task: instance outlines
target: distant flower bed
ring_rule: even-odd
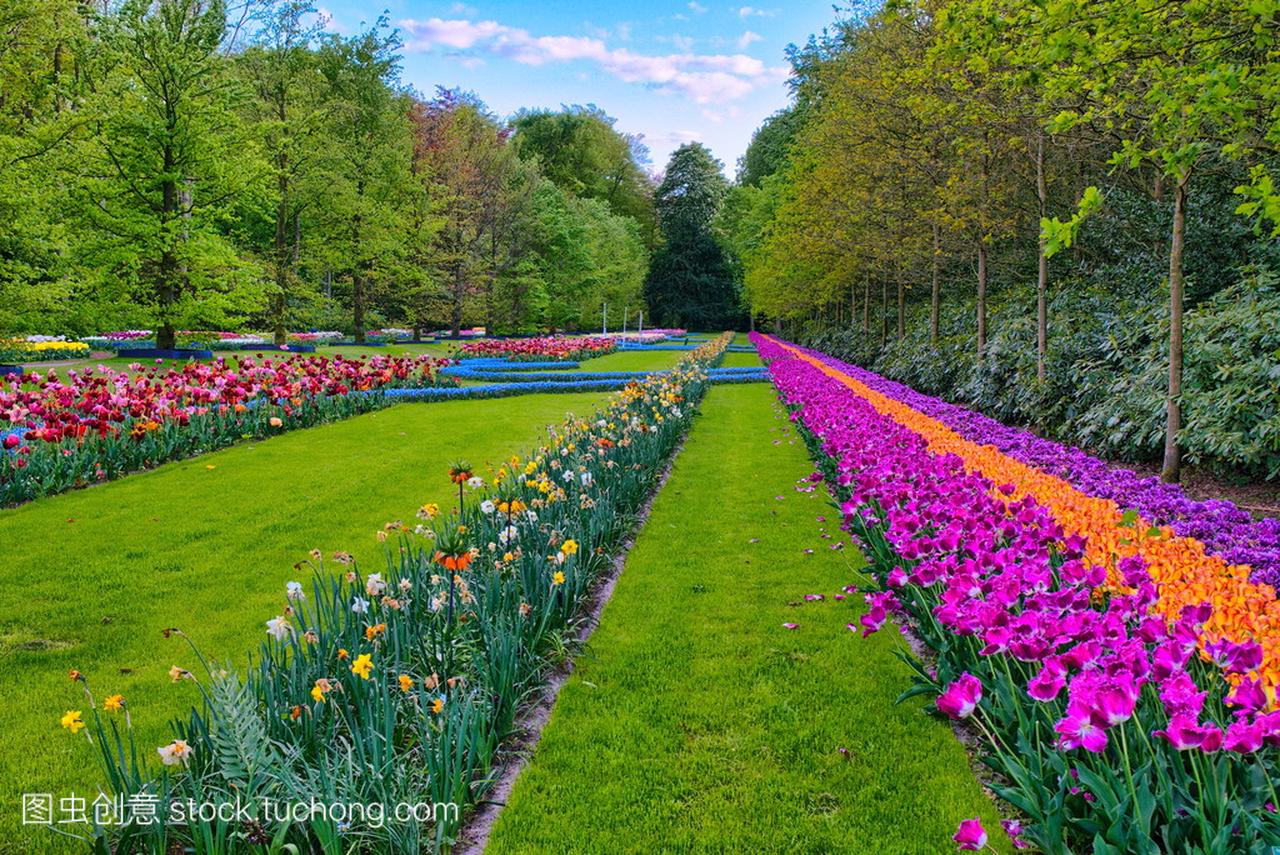
[[[340,340],[344,337],[343,333],[336,331],[310,331],[306,332],[287,333],[287,341],[294,343],[311,344],[323,344]]]
[[[126,330],[107,332],[82,338],[83,342],[93,347],[103,347],[113,349],[139,342],[153,340],[155,333],[151,330]]]
[[[258,815],[244,825],[279,851],[366,853],[450,851],[466,811],[487,797],[494,782],[495,753],[512,732],[521,701],[533,696],[560,655],[592,582],[608,568],[671,454],[689,426],[706,387],[706,368],[720,359],[727,337],[706,345],[671,372],[628,385],[590,418],[569,418],[551,433],[544,446],[510,457],[486,479],[461,460],[446,475],[457,491],[457,511],[424,504],[416,521],[388,523],[380,534],[389,551],[374,573],[361,571],[347,553],[310,554],[311,585],[299,578],[284,582],[278,611],[263,614],[262,644],[247,675],[195,664],[208,661],[193,648],[176,654],[192,661],[169,671],[173,680],[197,682],[205,700],[200,710],[177,722],[172,742],[143,746],[128,715],[147,700],[91,692],[89,677],[73,670],[77,699],[60,719],[71,735],[85,730],[94,746],[73,749],[102,763],[104,790],[127,805],[148,797],[161,817],[192,799],[211,808],[208,817],[181,824],[101,825],[89,832],[101,837],[92,848],[115,852],[127,843],[147,852],[183,851],[227,832],[217,817],[231,805],[306,802],[322,787],[326,802],[376,807],[385,821],[353,816],[342,821]],[[395,805],[441,807],[428,815],[396,815]],[[180,628],[165,631],[179,643],[189,638]]]
[[[405,341],[409,340],[413,338],[413,331],[408,329],[398,328],[381,329],[373,330],[366,333],[366,339],[370,341],[390,342]]]
[[[461,352],[469,356],[500,357],[515,361],[564,360],[580,360],[615,352],[618,342],[606,337],[594,336],[588,337],[546,336],[526,339],[489,339],[461,344]]]
[[[663,341],[668,338],[684,336],[688,333],[682,329],[654,329],[641,332],[612,332],[605,335],[618,341],[623,341],[635,343],[655,343]]]
[[[392,387],[429,387],[443,381],[438,372],[448,361],[424,357],[378,357],[355,359],[297,356],[286,358],[242,358],[235,362],[185,363],[179,369],[130,365],[132,373],[102,368],[66,371],[65,378],[55,370],[0,384],[0,505],[13,504],[233,444],[243,439],[326,422],[385,406],[390,402],[381,392]]]
[[[90,356],[90,347],[84,343],[77,341],[67,341],[59,337],[32,336],[27,338],[0,338],[0,363],[12,364],[73,359]]]

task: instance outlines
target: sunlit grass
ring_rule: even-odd
[[[856,553],[828,548],[840,534],[822,494],[795,492],[796,481],[812,471],[802,443],[777,411],[771,386],[715,387],[646,524],[580,666],[561,694],[543,738],[498,821],[488,852],[494,855],[517,853],[781,852],[936,853],[954,851],[950,838],[961,818],[979,815],[998,838],[998,816],[969,769],[966,755],[947,725],[921,715],[919,703],[893,704],[909,677],[889,632],[864,639],[844,627],[857,615],[856,599],[833,601],[843,585],[859,581]],[[823,593],[825,601],[804,603],[809,593]]]
[[[184,628],[212,658],[241,664],[263,636],[263,622],[279,613],[285,583],[309,573],[290,569],[312,549],[348,551],[375,567],[383,558],[374,532],[392,518],[411,520],[419,505],[432,500],[447,508],[454,493],[445,473],[451,461],[464,456],[483,474],[486,466],[541,440],[548,423],[559,422],[567,411],[588,415],[607,394],[527,395],[519,398],[405,405],[172,464],[97,487],[43,499],[0,512],[0,540],[5,546],[0,578],[0,646],[6,666],[0,673],[0,700],[7,709],[0,735],[0,776],[3,780],[0,851],[34,852],[55,841],[46,830],[19,827],[19,792],[92,795],[97,771],[84,765],[85,745],[57,725],[66,709],[82,709],[83,698],[66,676],[71,667],[87,673],[98,695],[123,692],[147,743],[161,744],[166,722],[198,699],[190,683],[171,684],[166,672],[174,663],[197,670],[183,641],[162,638],[161,628]]]

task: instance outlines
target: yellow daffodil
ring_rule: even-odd
[[[412,690],[414,683],[413,679],[407,675],[400,675],[398,679],[401,691],[407,694]]]
[[[360,654],[351,667],[351,672],[366,680],[370,679],[370,673],[373,667],[372,658],[370,654]]]
[[[74,734],[78,732],[86,726],[81,717],[81,711],[77,710],[69,710],[61,719],[61,726],[69,730]]]
[[[113,694],[104,699],[103,707],[105,711],[118,711],[122,709],[124,705],[124,697],[120,694]]]
[[[568,555],[576,554],[578,550],[578,545],[576,541],[572,539],[568,539],[561,545],[561,551]]]
[[[552,578],[553,585],[558,586],[564,584],[566,577],[563,571],[556,571]]]
[[[444,705],[444,700],[441,698],[437,698],[431,701],[431,711],[435,714],[439,714],[443,711]]]

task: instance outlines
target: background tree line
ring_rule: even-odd
[[[0,331],[83,334],[124,327],[153,327],[165,347],[178,329],[271,328],[280,341],[289,329],[344,329],[363,339],[366,329],[393,325],[424,329],[480,324],[499,331],[594,327],[607,301],[612,319],[642,309],[651,251],[664,244],[645,147],[594,105],[523,111],[503,122],[470,93],[442,90],[425,97],[399,82],[399,38],[384,18],[352,37],[327,32],[312,3],[298,0],[0,0]]]
[[[1280,198],[1272,181],[1280,135],[1280,4],[1276,0],[896,0],[846,9],[839,24],[791,52],[793,100],[757,130],[716,224],[754,314],[809,342],[927,392],[974,405],[990,414],[1123,459],[1161,461],[1165,479],[1177,480],[1183,455],[1233,473],[1274,478],[1280,471]]]

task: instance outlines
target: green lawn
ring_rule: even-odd
[[[48,831],[18,827],[20,792],[91,795],[98,775],[85,740],[60,729],[58,719],[66,709],[83,709],[82,697],[66,675],[71,667],[87,673],[98,697],[120,691],[128,700],[145,745],[161,745],[167,720],[197,700],[191,683],[171,684],[166,673],[174,663],[196,670],[195,659],[180,639],[162,639],[161,628],[180,626],[214,659],[240,664],[264,636],[264,621],[280,613],[286,581],[308,581],[308,572],[291,569],[311,549],[350,551],[363,561],[379,563],[383,551],[374,534],[389,519],[411,520],[420,504],[433,500],[447,507],[453,492],[445,471],[454,459],[465,456],[479,471],[545,438],[544,425],[561,420],[567,411],[588,415],[607,394],[591,393],[405,405],[172,464],[94,488],[62,494],[0,512],[0,543],[5,544],[0,583],[0,646],[6,666],[0,674],[0,703],[6,711],[0,737],[0,801],[0,852],[34,852],[53,845]]]
[[[907,668],[894,657],[895,635],[886,631],[864,639],[844,627],[857,615],[856,597],[840,603],[831,598],[846,584],[858,581],[856,553],[828,548],[840,535],[821,493],[796,493],[794,483],[812,468],[767,385],[715,387],[638,541],[579,667],[558,698],[550,723],[496,825],[488,853],[760,852],[943,853],[955,850],[950,838],[960,819],[980,814],[1001,851],[1008,851],[995,810],[969,769],[965,753],[947,725],[922,715],[920,700],[895,706],[895,698],[908,684]],[[809,593],[823,593],[826,601],[804,603]]]
[[[682,358],[687,355],[687,351],[664,350],[646,351],[629,350],[616,352],[611,354],[582,361],[578,370],[587,371],[637,371],[660,370],[671,368]]]

